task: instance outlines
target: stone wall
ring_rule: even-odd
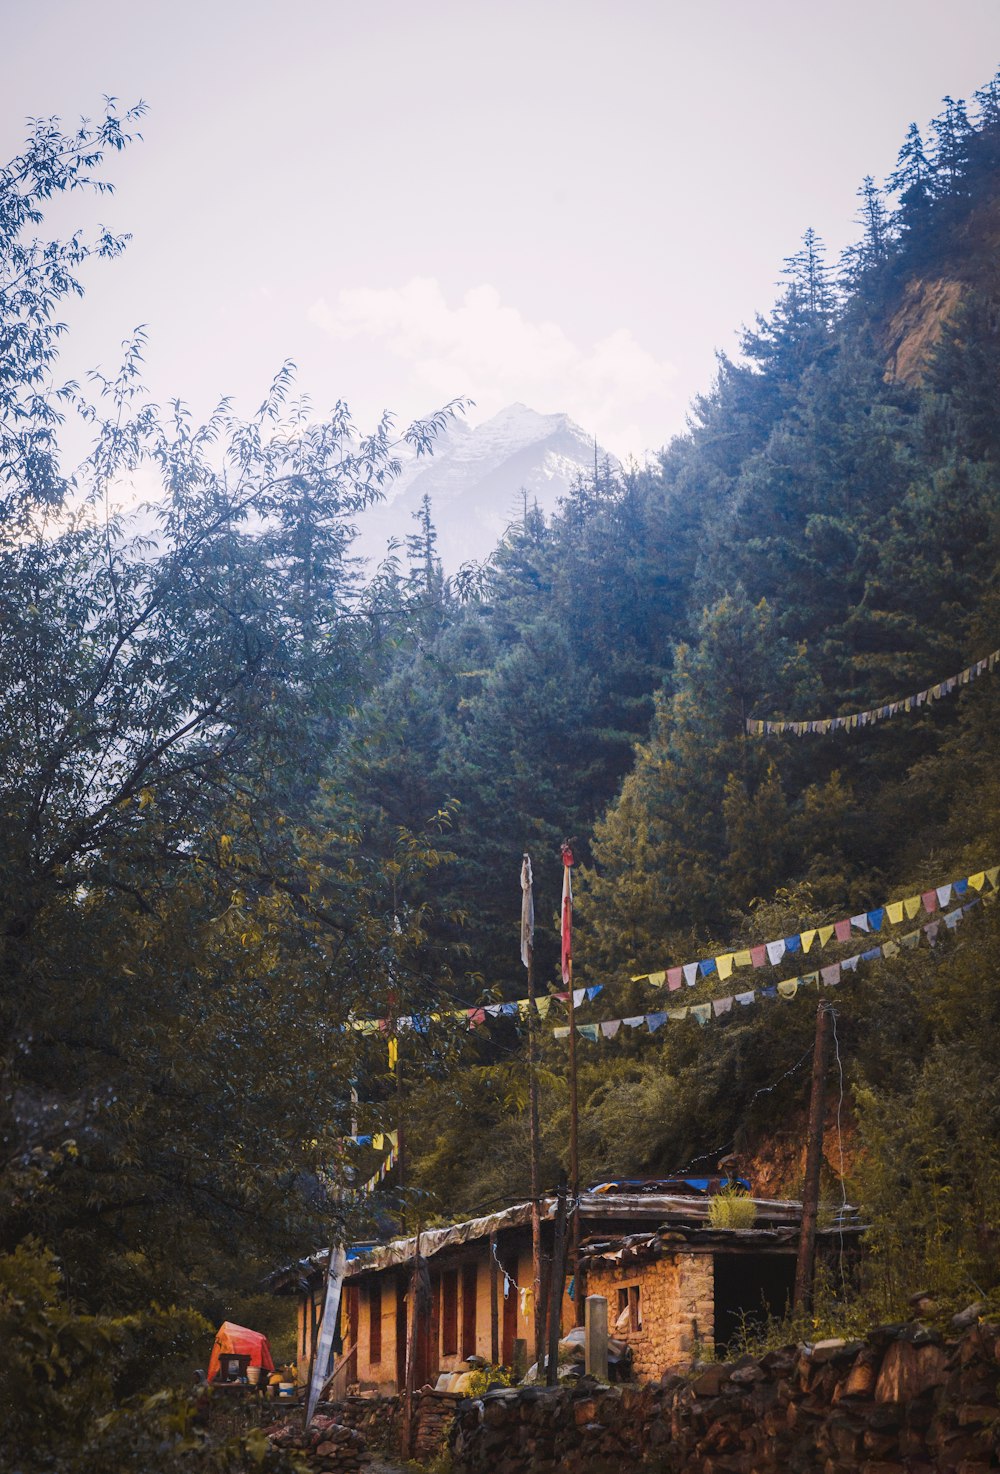
[[[955,1340],[913,1323],[879,1328],[863,1342],[822,1342],[811,1348],[789,1346],[759,1359],[712,1367],[692,1379],[671,1375],[655,1386],[608,1388],[584,1381],[574,1389],[511,1388],[459,1406],[450,1439],[454,1474],[615,1474],[638,1467],[652,1474],[775,1474],[815,1470],[827,1474],[930,1474],[934,1471],[983,1474],[1000,1466],[1000,1325],[978,1325]]]
[[[622,1267],[607,1260],[593,1259],[587,1269],[587,1292],[607,1297],[609,1330],[619,1339],[626,1340],[632,1349],[634,1376],[640,1381],[656,1380],[665,1370],[689,1363],[698,1352],[711,1354],[714,1335],[714,1279],[712,1255],[681,1253],[642,1264]],[[642,1321],[641,1329],[616,1329],[620,1292],[633,1285],[639,1286]]]
[[[402,1417],[400,1396],[384,1397],[350,1397],[340,1401],[319,1404],[319,1412],[326,1420],[360,1435],[366,1448],[391,1459],[401,1458]],[[455,1395],[424,1388],[414,1396],[412,1440],[413,1457],[419,1462],[429,1463],[439,1455],[448,1435],[456,1409],[463,1400]]]

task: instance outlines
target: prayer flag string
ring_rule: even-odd
[[[987,885],[995,891],[1000,881],[1000,866],[993,866],[900,900],[886,903],[835,922],[804,929],[785,937],[747,947],[726,951],[714,956],[645,974],[632,975],[631,981],[642,981],[674,991],[684,983],[692,987],[703,978],[717,975],[723,982],[730,977],[735,969],[778,965],[788,955],[809,953],[824,948],[832,941],[847,942],[857,933],[871,934],[916,918],[921,911],[931,915],[971,892],[983,892]]]
[[[802,988],[813,986],[837,986],[846,974],[854,973],[860,964],[896,956],[904,949],[917,947],[923,935],[932,947],[936,945],[942,926],[953,931],[973,908],[985,902],[994,902],[997,896],[994,892],[979,897],[898,938],[806,974],[757,989],[751,989],[703,1003],[575,1026],[577,1034],[590,1042],[616,1037],[620,1030],[645,1028],[652,1034],[668,1022],[682,1022],[690,1017],[704,1027],[714,1018],[723,1017],[761,1000],[794,999]],[[569,1037],[569,1026],[553,1028],[553,1037],[559,1039]]]
[[[833,922],[807,928],[780,938],[644,974],[632,975],[631,979],[675,991],[685,984],[692,986],[709,976],[726,981],[736,969],[778,965],[787,956],[822,950],[832,941],[847,942],[857,934],[880,933],[924,913],[933,914],[971,893],[995,892],[1000,884],[1000,865],[996,865],[912,895]],[[470,1029],[485,1025],[489,1018],[527,1018],[530,1002],[525,999],[405,1016],[394,1019],[352,1018],[342,1025],[343,1030],[387,1036],[391,1069],[396,1064],[397,1035],[409,1032],[425,1034],[436,1024],[455,1019]],[[568,1005],[569,991],[544,994],[534,1000],[537,1016],[546,1019],[553,1001]],[[572,990],[574,1009],[579,1009],[603,991],[602,983]]]
[[[1000,650],[996,650],[957,674],[918,693],[869,710],[842,716],[797,721],[746,719],[747,735],[754,736],[791,733],[795,735],[823,734],[837,730],[853,730],[870,725],[905,711],[912,711],[948,695],[961,686],[965,686],[985,672],[992,672],[1000,661]]]

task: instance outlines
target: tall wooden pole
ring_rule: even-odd
[[[403,1404],[402,1449],[403,1457],[408,1460],[412,1454],[413,1424],[412,1420],[416,1373],[416,1365],[420,1332],[418,1283],[419,1279],[421,1230],[418,1222],[415,1244],[414,1260],[410,1286],[410,1300],[407,1333],[405,1383]]]
[[[521,956],[527,971],[530,1173],[533,1293],[534,1355],[540,1373],[544,1352],[545,1326],[545,1308],[542,1301],[538,1083],[537,1078],[537,1049],[533,938],[534,918],[531,862],[528,854],[523,854],[521,875],[522,899]]]
[[[551,1387],[558,1384],[558,1350],[561,1333],[561,1312],[565,1275],[566,1253],[566,1175],[562,1173],[559,1184],[550,1279],[550,1294],[548,1336],[548,1352],[546,1370],[546,1384]]]
[[[489,1239],[490,1261],[490,1312],[491,1334],[491,1364],[497,1367],[500,1363],[499,1304],[499,1278],[497,1256],[497,1236],[494,1232]]]
[[[579,1180],[577,1042],[573,988],[572,931],[572,895],[571,872],[574,861],[569,842],[562,844],[564,879],[562,929],[562,967],[564,987],[569,990],[567,1004],[569,1028],[568,1044],[569,1064],[570,1119],[569,1166],[569,1190],[572,1213],[571,1252],[578,1325],[583,1323],[583,1299],[577,1292],[576,1282],[579,1259]]]
[[[795,1281],[794,1305],[797,1312],[808,1311],[811,1306],[813,1290],[815,1246],[823,1147],[828,1042],[832,1020],[832,1005],[824,999],[819,1005],[817,1011],[801,1221]]]
[[[394,1051],[394,1066],[396,1089],[397,1150],[397,1188],[400,1205],[400,1229],[405,1234],[407,1222],[406,1201],[407,1170],[406,1139],[402,1060],[399,1045],[398,1027],[393,1023],[393,1032],[390,1041],[390,1049]]]

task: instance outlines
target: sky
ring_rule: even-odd
[[[772,305],[782,265],[811,225],[835,255],[856,237],[857,186],[891,170],[908,123],[935,117],[944,94],[969,97],[1000,65],[999,0],[841,0],[833,7],[793,0],[306,0],[107,0],[97,9],[72,0],[1,1],[4,41],[0,63],[0,149],[5,160],[17,153],[28,115],[96,116],[104,94],[149,104],[140,142],[110,164],[116,195],[97,204],[76,196],[53,211],[53,230],[100,220],[133,236],[125,257],[87,266],[85,299],[68,307],[64,373],[114,367],[121,342],[138,323],[147,326],[146,381],[160,402],[177,395],[203,415],[223,393],[250,414],[287,357],[318,413],[344,398],[364,429],[387,407],[403,422],[459,395],[474,398],[473,425],[514,401],[570,415],[611,452],[640,459],[683,429],[690,400],[711,385],[716,350],[736,351],[739,327]]]

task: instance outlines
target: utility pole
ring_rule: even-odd
[[[521,881],[522,895],[521,957],[527,972],[529,1102],[530,1177],[532,1247],[534,1346],[535,1360],[540,1372],[544,1351],[545,1325],[545,1308],[542,1302],[539,1131],[533,937],[534,929],[533,882],[530,857],[526,852],[522,859]]]
[[[794,1307],[797,1312],[809,1311],[812,1302],[816,1232],[822,1159],[828,1043],[833,1017],[833,1006],[825,999],[818,1004],[816,1024],[801,1221],[794,1294]]]

